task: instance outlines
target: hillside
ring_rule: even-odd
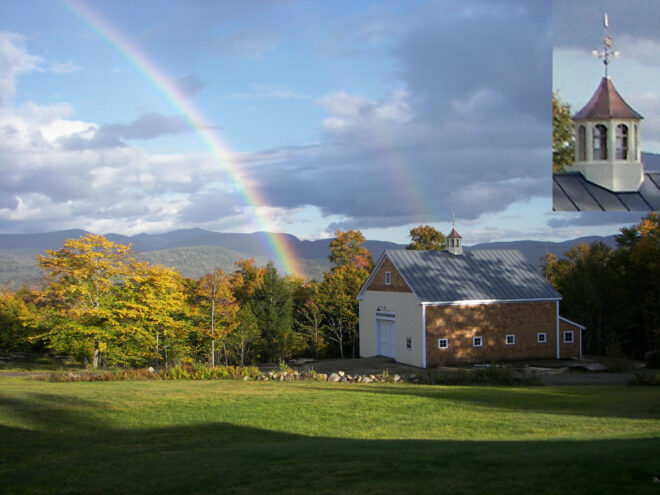
[[[161,264],[175,268],[186,277],[197,278],[218,268],[230,272],[235,269],[234,262],[242,258],[255,258],[257,266],[264,266],[269,260],[270,249],[268,237],[265,233],[239,234],[210,232],[200,229],[186,229],[157,235],[143,234],[130,237],[111,233],[106,236],[115,242],[132,245],[137,258],[155,264]],[[35,257],[48,249],[60,249],[67,238],[76,238],[87,233],[81,229],[38,234],[0,234],[0,286],[16,289],[23,285],[39,285],[42,280],[42,273],[35,264]],[[615,247],[614,236],[603,237],[584,237],[562,242],[522,241],[484,243],[469,246],[465,249],[519,249],[532,264],[540,267],[540,260],[548,251],[560,257],[575,244],[603,241],[610,246]],[[331,269],[328,259],[330,239],[311,241],[302,241],[291,235],[282,235],[296,254],[308,278],[320,280],[324,271]],[[382,241],[367,240],[365,245],[377,260],[385,249],[403,249],[405,245]]]

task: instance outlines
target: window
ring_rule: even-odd
[[[597,124],[593,129],[593,160],[607,160],[607,127],[601,124]]]
[[[510,335],[506,335],[506,344],[509,345],[514,345],[515,343],[515,334],[508,334]]]
[[[586,131],[585,126],[581,125],[578,130],[578,139],[579,161],[586,161]]]
[[[537,342],[540,343],[546,343],[547,341],[547,334],[545,333],[538,333],[537,336]]]
[[[448,347],[448,339],[444,338],[445,339],[438,339],[438,348],[441,349],[447,349]]]
[[[616,128],[616,159],[624,160],[628,159],[628,127],[623,124],[619,124]]]
[[[412,349],[412,338],[410,337],[406,337],[406,348],[408,349]]]
[[[563,339],[564,343],[573,343],[574,341],[574,332],[572,331],[565,331],[563,334]]]
[[[387,271],[385,273],[385,285],[391,285],[391,272]]]
[[[482,347],[482,337],[473,337],[473,347]]]

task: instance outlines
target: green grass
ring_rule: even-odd
[[[0,376],[0,493],[345,493],[581,493],[659,493],[660,487],[652,478],[660,475],[660,394],[656,387],[449,387],[393,384],[341,384],[310,382],[181,381],[52,383]]]

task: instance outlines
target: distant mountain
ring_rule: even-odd
[[[644,164],[644,168],[646,172],[660,172],[660,154],[642,152],[642,163]]]
[[[133,246],[136,258],[156,264],[161,264],[175,268],[186,277],[197,278],[218,268],[230,272],[235,269],[235,260],[254,257],[257,266],[264,266],[270,259],[270,236],[262,232],[247,234],[218,233],[199,229],[187,229],[157,235],[143,234],[130,237],[116,234],[105,235],[112,241]],[[60,249],[66,239],[79,237],[87,233],[81,230],[70,230],[39,234],[0,234],[0,286],[16,289],[22,285],[39,285],[43,279],[43,275],[36,265],[35,257],[48,249]],[[604,242],[611,247],[615,247],[614,236],[604,237],[591,236],[561,242],[519,241],[483,243],[466,247],[466,249],[518,249],[534,266],[540,266],[540,258],[549,252],[561,257],[563,253],[578,243]],[[331,269],[328,259],[330,239],[311,241],[302,241],[292,235],[275,234],[286,241],[295,254],[307,277],[321,280],[324,271]],[[382,241],[366,241],[365,245],[377,261],[385,249],[404,249],[406,245]]]
[[[482,243],[467,247],[466,249],[517,249],[535,266],[542,266],[541,258],[550,253],[551,253],[562,259],[564,253],[576,245],[581,244],[589,244],[595,242],[603,242],[612,248],[616,247],[615,235],[603,237],[597,236],[591,236],[583,237],[561,242],[531,241],[530,240],[501,242]]]

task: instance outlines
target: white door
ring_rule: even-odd
[[[396,325],[395,321],[377,319],[377,354],[379,355],[396,358]]]

